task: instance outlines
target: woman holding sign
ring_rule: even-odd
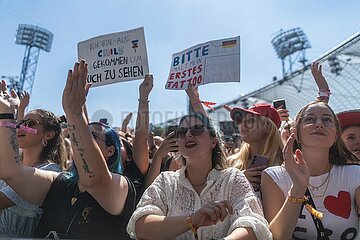
[[[14,120],[6,119],[0,119],[3,125],[0,129],[0,178],[5,180],[15,191],[25,199],[34,203],[43,208],[44,212],[34,236],[43,238],[49,235],[55,235],[65,238],[100,239],[128,239],[125,227],[133,210],[135,194],[134,188],[130,181],[119,173],[121,169],[120,152],[120,143],[116,132],[109,127],[100,123],[88,124],[84,112],[86,89],[87,66],[84,60],[80,63],[76,63],[73,71],[69,70],[67,80],[63,95],[63,107],[67,117],[70,137],[74,154],[75,171],[70,175],[41,170],[20,164],[20,157],[18,151],[18,146],[15,134],[15,129],[10,126],[4,128],[4,124],[14,122]],[[0,96],[0,115],[12,114],[14,111],[9,97]]]
[[[224,162],[225,158],[223,149],[219,142],[218,134],[209,118],[199,113],[194,113],[183,117],[180,121],[177,136],[180,153],[186,160],[186,165],[175,172],[170,171],[162,172],[146,190],[129,222],[127,229],[132,238],[141,239],[271,239],[271,234],[268,229],[267,223],[263,216],[261,205],[245,176],[238,170],[234,168],[224,169]]]

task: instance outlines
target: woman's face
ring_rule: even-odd
[[[332,113],[328,107],[324,105],[320,104],[313,104],[307,108],[304,112],[304,114],[300,120],[299,125],[300,137],[299,135],[301,146],[315,146],[323,148],[329,148],[335,143],[337,131],[335,123],[335,119]]]
[[[342,139],[344,142],[347,148],[359,159],[360,159],[360,126],[352,126],[345,129],[342,134]]]
[[[215,147],[216,143],[214,145],[214,138],[210,134],[209,130],[206,127],[201,120],[195,117],[189,117],[183,121],[179,127],[178,132],[178,136],[179,150],[182,156],[187,157],[192,156],[190,157],[203,156],[206,154],[212,153],[212,149]]]
[[[238,122],[239,132],[240,130],[241,139],[245,142],[251,144],[260,141],[264,141],[266,138],[266,125],[259,116],[257,116],[253,114],[245,114],[245,115],[241,120],[241,122]]]
[[[44,128],[41,122],[41,119],[39,115],[35,113],[29,113],[23,119],[19,121],[21,125],[23,125],[37,130],[36,134],[31,133],[19,128],[18,130],[17,128],[17,140],[20,148],[24,149],[36,146],[42,146],[42,140],[45,136],[47,132]]]

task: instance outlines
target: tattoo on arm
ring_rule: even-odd
[[[91,178],[95,177],[95,175],[90,169],[84,157],[84,150],[81,146],[79,141],[77,139],[74,130],[75,132],[75,125],[68,125],[70,136],[71,141],[76,151],[79,155],[83,163],[82,168],[83,169],[85,174],[88,174],[88,177]]]
[[[10,140],[10,144],[15,154],[15,159],[16,163],[20,163],[21,162],[19,154],[19,149],[16,137],[16,129],[12,128],[10,128],[11,132]]]

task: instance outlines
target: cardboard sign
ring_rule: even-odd
[[[212,41],[197,45],[178,53],[173,54],[170,71],[165,87],[167,89],[176,90],[187,89],[189,83],[196,86],[217,82],[240,82],[240,36],[236,37]]]
[[[92,86],[97,86],[120,82],[129,81],[139,79],[143,79],[148,72],[149,74],[148,60],[143,27],[127,31],[103,35],[84,41],[78,43],[78,55],[79,61],[84,58],[88,64],[88,73],[87,82],[92,84]]]

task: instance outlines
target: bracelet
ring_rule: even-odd
[[[331,93],[329,89],[319,89],[318,93],[319,97],[322,97],[329,98]]]
[[[138,99],[139,102],[148,103],[150,102],[150,100]]]
[[[289,195],[288,196],[288,200],[293,203],[300,204],[301,204],[307,201],[308,199],[304,196],[301,198],[296,198]]]
[[[2,113],[4,114],[0,114],[0,119],[6,119],[11,120],[9,119],[14,120],[15,118],[14,113]]]
[[[15,123],[9,122],[0,122],[0,127],[5,127],[9,128],[20,129],[28,133],[35,134],[37,133],[37,129],[32,128],[24,126],[25,125],[16,125]]]
[[[196,229],[192,223],[191,218],[192,214],[186,218],[187,222],[187,224],[192,233],[192,234],[196,240],[198,240],[197,227]]]

